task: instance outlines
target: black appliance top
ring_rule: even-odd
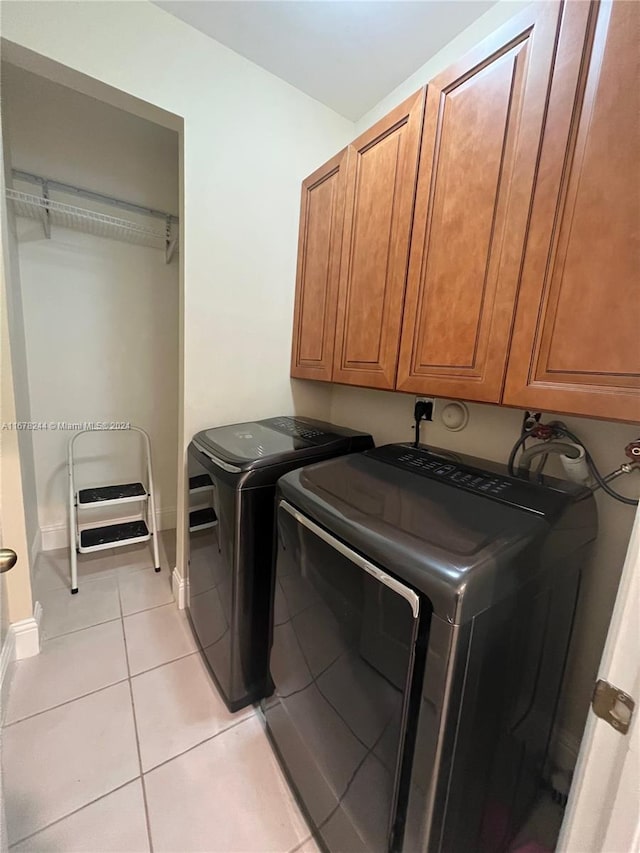
[[[461,623],[527,583],[535,575],[553,565],[560,571],[565,557],[596,536],[595,503],[590,493],[577,485],[549,478],[539,485],[509,476],[506,466],[438,449],[414,448],[410,444],[388,445],[361,453],[311,465],[287,474],[278,481],[279,497],[366,558],[429,597],[436,613],[451,622]]]
[[[213,457],[240,471],[276,465],[295,459],[301,461],[353,450],[364,450],[374,445],[371,436],[343,427],[306,418],[281,416],[257,421],[216,427],[197,433],[193,440],[196,447]]]

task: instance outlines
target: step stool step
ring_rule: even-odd
[[[113,548],[150,540],[150,535],[147,525],[143,519],[91,528],[85,528],[80,531],[79,548],[81,554],[108,548]]]
[[[84,489],[78,491],[77,500],[79,506],[90,506],[124,503],[145,500],[149,497],[143,483],[134,483],[107,485]]]
[[[211,478],[208,474],[202,474],[200,475],[196,475],[189,478],[189,491],[191,494],[213,488],[213,482]]]
[[[211,507],[201,509],[192,511],[189,514],[189,528],[191,532],[207,529],[216,526],[218,522],[215,512]]]

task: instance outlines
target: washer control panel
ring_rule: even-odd
[[[484,470],[431,452],[423,448],[415,448],[409,445],[387,445],[370,451],[366,454],[381,461],[446,484],[543,515],[554,513],[562,505],[566,503],[568,495],[562,491]]]

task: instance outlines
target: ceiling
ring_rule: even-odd
[[[494,4],[497,0],[155,0],[156,5],[252,61],[354,122]]]

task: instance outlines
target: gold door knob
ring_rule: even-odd
[[[17,561],[17,556],[14,550],[3,548],[0,551],[0,574],[9,571],[14,566]]]

